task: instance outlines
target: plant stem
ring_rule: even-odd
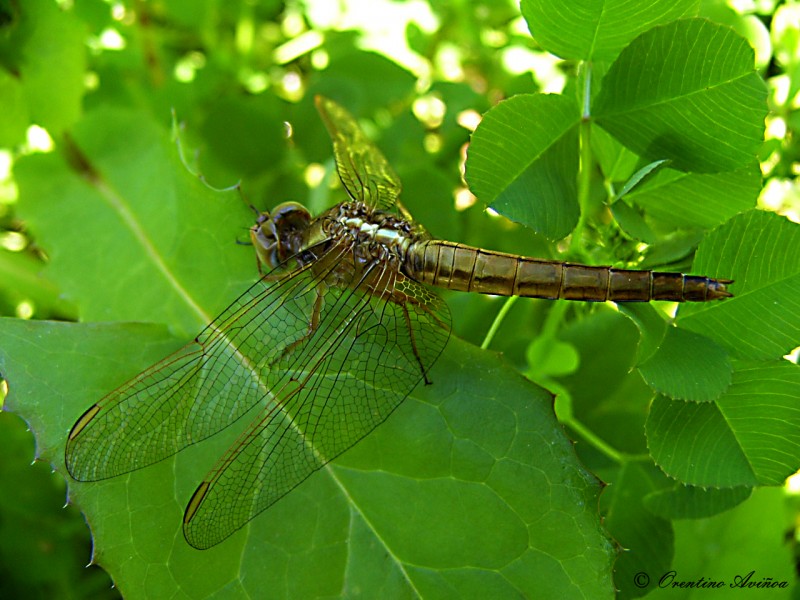
[[[540,335],[552,339],[554,339],[559,328],[563,320],[564,315],[569,307],[569,302],[565,300],[554,300],[552,305],[545,318]]]
[[[509,296],[506,300],[493,321],[480,347],[482,349],[487,349],[505,317],[513,305],[519,297],[517,296]]]
[[[599,437],[588,428],[584,426],[581,422],[571,418],[566,424],[580,435],[591,445],[602,453],[609,457],[614,462],[620,464],[625,462],[625,455],[614,448]]]
[[[579,132],[580,162],[578,178],[578,198],[580,210],[579,220],[572,234],[570,245],[571,255],[579,254],[582,243],[582,234],[588,217],[590,200],[591,178],[593,159],[590,142],[591,122],[591,82],[592,74],[591,63],[585,61],[581,66],[583,82],[582,115]]]

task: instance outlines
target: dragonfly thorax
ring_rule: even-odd
[[[399,264],[403,259],[415,237],[411,224],[393,213],[374,209],[361,202],[340,203],[325,215],[323,229],[332,240],[352,244],[354,257],[357,262],[364,264],[377,260],[385,260]]]

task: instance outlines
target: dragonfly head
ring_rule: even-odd
[[[285,202],[275,207],[271,213],[267,212],[260,213],[250,231],[251,240],[256,250],[259,259],[264,265],[274,268],[302,250],[304,235],[311,221],[311,216],[307,209],[299,203],[293,202]]]

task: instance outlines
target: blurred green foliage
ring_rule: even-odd
[[[256,272],[250,249],[235,246],[250,225],[247,204],[266,210],[285,200],[303,201],[315,212],[344,197],[332,171],[330,143],[311,102],[315,94],[330,95],[358,116],[401,176],[407,208],[437,237],[509,252],[599,264],[680,270],[736,278],[736,302],[682,308],[673,322],[668,308],[568,305],[533,300],[516,302],[499,324],[491,346],[534,380],[560,395],[555,407],[585,465],[609,486],[601,497],[598,520],[627,551],[617,560],[614,583],[623,598],[640,596],[654,588],[633,585],[637,571],[656,578],[673,566],[684,580],[758,570],[760,576],[793,581],[791,556],[797,508],[774,488],[800,466],[794,403],[798,396],[797,366],[781,357],[798,345],[798,227],[783,217],[749,210],[756,206],[800,221],[798,150],[800,79],[800,3],[739,2],[736,9],[719,0],[647,1],[630,15],[627,2],[487,1],[353,1],[28,0],[0,5],[0,315],[34,319],[163,322],[184,341],[204,325],[203,312],[187,310],[159,284],[157,262],[129,251],[149,222],[160,221],[156,251],[168,257],[196,251],[196,263],[168,273],[191,283],[188,295],[206,298],[205,311],[221,310]],[[31,438],[17,417],[0,416],[4,453],[0,489],[2,571],[0,597],[96,597],[115,594],[100,569],[79,570],[90,556],[90,536],[74,506],[63,511],[64,481],[39,466],[30,469]],[[483,340],[503,302],[497,298],[447,293],[457,335],[476,344]],[[433,594],[443,570],[403,573],[396,595]],[[186,167],[217,188],[239,187],[212,200],[186,177]],[[518,593],[566,590],[558,583],[537,581]],[[40,402],[63,408],[58,390],[38,391]],[[158,595],[159,582],[145,581],[130,596]],[[465,149],[479,116],[486,113],[467,160],[464,182]],[[165,219],[160,211],[175,195],[185,207]],[[743,559],[719,550],[719,546],[748,547]],[[469,596],[464,579],[453,580],[450,593]],[[68,372],[67,360],[54,353],[53,365]],[[0,351],[13,353],[11,338],[0,338]],[[486,212],[487,205],[529,228]],[[537,544],[559,537],[534,531]],[[207,240],[205,251],[194,249],[197,236]],[[195,205],[197,222],[181,219]],[[4,356],[0,371],[14,385]],[[48,435],[67,436],[60,422]],[[599,543],[585,552],[611,553]],[[67,425],[80,413],[62,414]]]

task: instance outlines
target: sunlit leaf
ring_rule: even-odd
[[[697,0],[640,0],[633,2],[626,0],[607,0],[600,2],[593,0],[566,1],[522,0],[521,9],[533,37],[548,51],[562,58],[596,61],[613,59],[634,37],[656,25],[695,14],[699,3]]]
[[[551,239],[560,239],[569,233],[577,222],[579,212],[577,200],[578,142],[577,126],[579,117],[577,104],[566,96],[546,95],[519,95],[499,104],[487,113],[474,133],[468,150],[466,177],[471,189],[479,199],[510,219],[524,224]]]
[[[252,213],[235,191],[214,193],[184,166],[166,131],[154,124],[146,114],[124,110],[96,111],[73,132],[76,144],[74,161],[70,165],[58,154],[32,155],[19,161],[14,171],[24,200],[19,209],[51,258],[46,275],[58,284],[86,320],[173,320],[184,334],[195,333],[247,286],[255,270],[252,251],[244,246],[233,252],[227,251],[243,238]],[[200,292],[214,298],[209,311],[198,306],[192,297]],[[210,276],[209,264],[221,265],[218,276]]]
[[[712,228],[720,225],[738,213],[754,208],[761,188],[761,172],[755,164],[738,170],[712,174],[692,173],[683,173],[669,169],[657,173],[643,185],[632,191],[628,198],[646,211],[648,215],[663,222],[686,228]]]
[[[753,51],[745,40],[729,29],[701,19],[687,19],[654,28],[642,34],[622,52],[604,78],[594,106],[594,114],[599,124],[636,153],[653,160],[670,159],[675,168],[686,171],[713,172],[733,170],[751,162],[762,141],[767,108],[765,85],[754,69]]]
[[[751,211],[737,216],[708,235],[699,248],[695,259],[694,268],[696,272],[712,273],[722,277],[729,277],[735,281],[731,288],[735,297],[709,306],[681,306],[677,321],[680,326],[702,334],[721,344],[734,356],[757,359],[779,358],[797,346],[800,339],[800,268],[800,226],[779,216],[761,211]]]

